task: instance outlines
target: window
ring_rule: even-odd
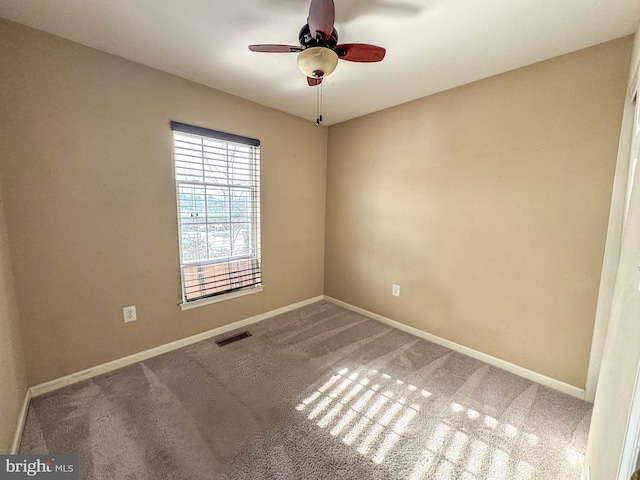
[[[237,292],[261,285],[260,198],[260,144],[258,140],[178,123],[172,121],[175,171],[182,282],[183,306],[194,301],[214,297],[226,293]]]

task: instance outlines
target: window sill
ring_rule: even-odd
[[[253,287],[248,288],[229,293],[206,298],[189,302],[184,302],[179,305],[182,311],[188,310],[199,307],[228,300],[255,293],[261,292],[263,289],[263,285],[258,285]]]

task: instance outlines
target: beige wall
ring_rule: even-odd
[[[13,279],[8,245],[2,192],[0,190],[0,387],[0,454],[12,453],[11,448],[20,413],[27,389],[27,380],[25,362],[19,325],[18,313],[14,290]]]
[[[162,344],[323,294],[324,219],[327,128],[173,76],[15,24],[0,20],[0,138],[0,172],[12,258],[17,302],[20,311],[30,385],[36,384]],[[262,185],[263,292],[183,312],[177,306],[181,298],[170,120],[174,120],[261,139]],[[138,322],[123,324],[122,309],[129,304],[137,307]]]
[[[640,263],[640,175],[636,173],[621,245],[619,263],[606,341],[595,400],[585,461],[585,465],[591,469],[591,480],[616,480],[621,457],[636,375],[640,366],[640,297],[638,290],[640,275],[637,267]],[[633,103],[628,101],[625,107],[626,120],[621,132],[621,146],[631,136],[633,123],[632,119]],[[640,61],[640,35],[636,34],[631,72],[633,76]],[[621,149],[619,161],[623,169],[629,163],[629,152]]]
[[[325,294],[583,389],[585,383],[622,111],[631,49],[631,36],[516,70],[329,128],[325,269]],[[401,285],[401,297],[391,297],[392,282]]]

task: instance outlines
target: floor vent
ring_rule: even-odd
[[[232,336],[225,339],[220,340],[216,340],[216,344],[221,347],[238,341],[246,338],[251,337],[251,334],[247,331],[245,331],[238,334]]]

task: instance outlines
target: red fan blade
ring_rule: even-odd
[[[248,49],[254,52],[275,53],[284,53],[299,52],[303,49],[299,46],[286,45],[272,44],[260,44],[256,45],[249,45]]]
[[[307,77],[307,81],[309,86],[315,86],[319,85],[322,81],[324,79],[320,78],[317,78]]]
[[[379,62],[384,58],[386,51],[384,48],[372,45],[366,44],[352,43],[354,44],[345,44],[337,45],[334,49],[340,58],[344,60],[356,62]]]
[[[329,39],[333,31],[335,20],[335,6],[333,0],[311,0],[308,21],[310,31],[313,38],[317,38],[319,32],[322,40],[326,40]]]

